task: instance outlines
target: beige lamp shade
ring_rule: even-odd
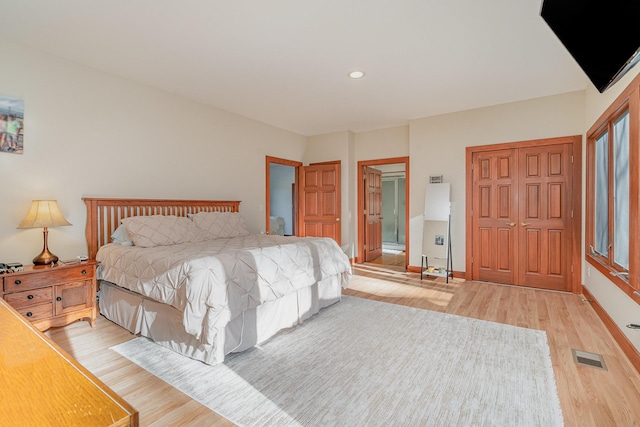
[[[61,214],[56,200],[34,200],[28,213],[26,216],[17,228],[19,229],[32,228],[41,228],[61,226],[68,226],[72,225]]]
[[[67,226],[72,225],[63,217],[58,208],[57,201],[53,200],[34,200],[28,213],[21,223],[17,228],[19,229],[34,228],[43,228],[43,233],[44,243],[42,252],[32,260],[35,265],[48,265],[58,262],[58,257],[48,250],[48,227]]]

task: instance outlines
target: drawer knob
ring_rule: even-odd
[[[26,297],[30,300],[32,300],[34,297],[34,295],[29,295]]]
[[[81,272],[81,274],[86,275],[87,273],[87,272],[84,268]]]
[[[56,299],[56,301],[61,301],[62,299],[59,295]]]
[[[17,285],[20,285],[22,283],[21,280],[15,280],[15,282],[13,282]]]
[[[27,312],[26,315],[28,317],[32,317],[33,315],[33,313],[31,312]]]

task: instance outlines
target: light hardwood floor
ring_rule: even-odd
[[[381,265],[396,269],[392,267],[400,267],[403,271],[405,266],[406,253],[402,252],[399,254],[392,254],[383,252],[383,254],[378,258],[369,262],[372,264]]]
[[[354,266],[354,277],[345,294],[536,329],[546,330],[562,409],[566,426],[640,426],[640,376],[617,345],[584,297],[571,294],[450,279],[449,285],[442,279],[420,281],[419,274],[396,271],[374,264]],[[109,347],[133,338],[131,334],[100,316],[93,330],[86,322],[78,322],[63,328],[52,329],[47,333],[50,337],[139,411],[141,426],[191,425],[196,426],[224,426],[232,424],[112,351]],[[603,355],[608,371],[577,365],[573,361],[571,349],[578,349]]]

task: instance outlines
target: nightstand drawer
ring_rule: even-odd
[[[52,302],[53,292],[51,287],[42,288],[5,295],[4,299],[16,309],[24,307],[36,305],[47,302]]]
[[[32,289],[59,284],[72,282],[82,280],[89,280],[93,278],[95,269],[92,265],[79,265],[71,268],[48,268],[45,274],[31,274],[13,273],[4,277],[4,292],[14,292]]]
[[[53,316],[53,304],[51,303],[29,307],[17,308],[15,309],[26,318],[31,321],[46,318]]]

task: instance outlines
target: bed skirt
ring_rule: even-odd
[[[148,298],[105,281],[101,281],[99,303],[100,313],[110,320],[135,334],[147,337],[159,344],[191,358],[210,364],[222,363],[226,354],[243,351],[265,341],[279,331],[301,323],[323,308],[338,302],[341,297],[341,276],[337,275],[323,280],[309,287],[244,312],[230,321],[223,332],[217,334],[214,345],[204,344],[184,330],[181,312],[173,307]]]

